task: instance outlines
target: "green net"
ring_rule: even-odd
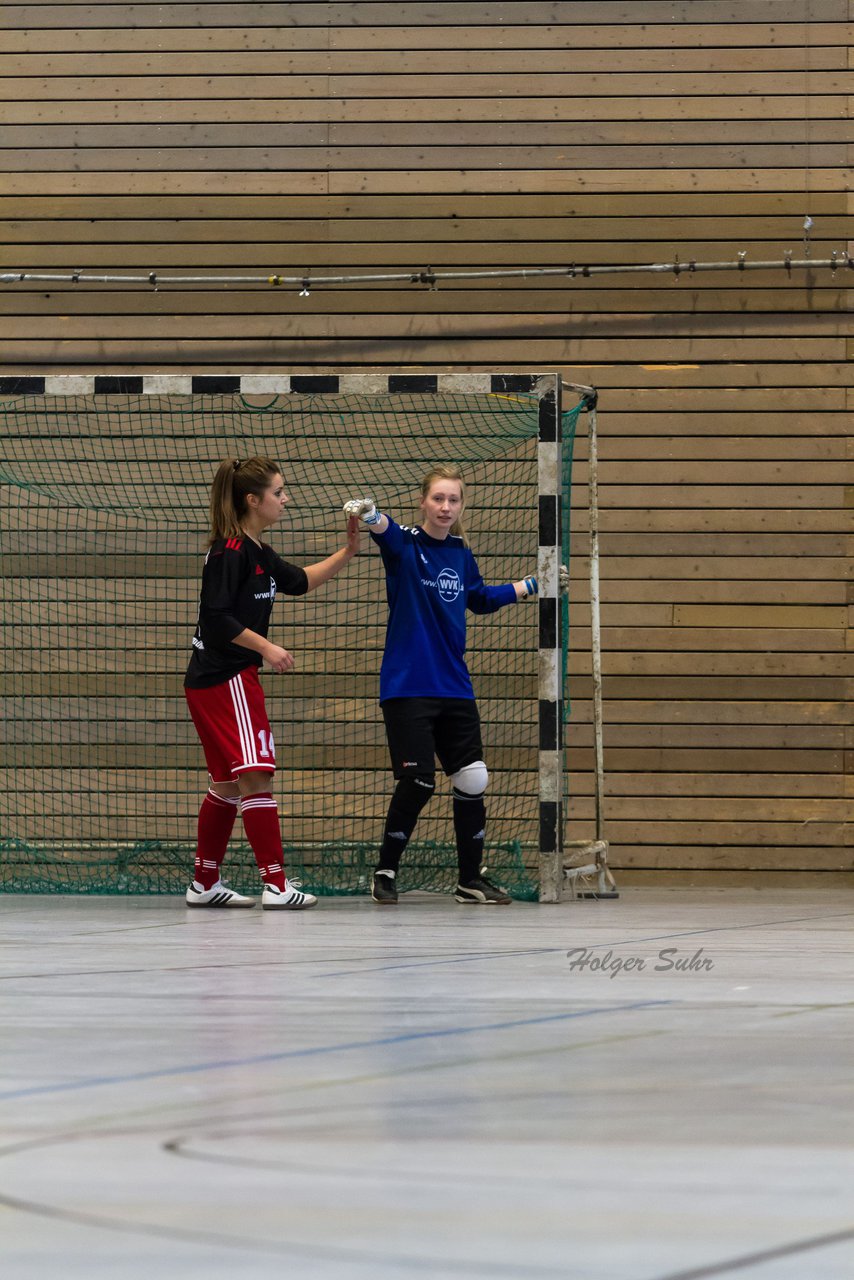
[[[279,460],[291,498],[287,517],[268,537],[281,556],[301,565],[322,559],[342,543],[342,501],[368,492],[403,524],[416,519],[419,479],[433,462],[452,461],[463,467],[468,487],[467,530],[486,581],[514,580],[535,567],[537,551],[537,399],[529,395],[413,395],[177,397],[17,398],[0,403],[0,647],[4,732],[0,755],[0,887],[9,892],[174,893],[184,889],[194,860],[196,815],[208,778],[182,693],[205,549],[209,484],[222,457],[265,455]],[[317,894],[366,893],[392,786],[377,696],[386,613],[384,579],[377,550],[368,546],[347,571],[309,597],[277,601],[270,635],[294,653],[298,668],[288,676],[262,676],[279,764],[275,782],[289,874]],[[469,621],[469,664],[478,698],[491,777],[486,862],[516,897],[535,898],[538,798],[536,608],[517,608]],[[399,880],[400,889],[448,890],[456,881],[449,785],[441,783],[406,853]],[[238,826],[222,874],[244,893],[258,887],[255,862]],[[571,433],[577,410],[565,417]]]

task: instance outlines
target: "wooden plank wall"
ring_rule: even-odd
[[[260,273],[398,271],[715,259],[845,255],[848,248],[852,5],[848,0],[581,0],[571,3],[7,4],[3,11],[0,270]],[[260,371],[353,367],[558,368],[601,389],[602,529],[609,830],[616,864],[631,867],[834,869],[851,867],[851,467],[852,327],[848,270],[774,271],[443,285],[437,290],[369,285],[298,294],[297,290],[3,285],[0,324],[3,372]],[[582,684],[570,737],[577,795],[572,835],[590,834],[589,707]],[[575,667],[586,670],[583,588],[578,578]]]

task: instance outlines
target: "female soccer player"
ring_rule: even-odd
[[[348,500],[344,512],[363,521],[380,550],[385,570],[389,615],[380,679],[380,698],[396,786],[388,812],[378,863],[372,879],[372,899],[385,905],[397,902],[396,875],[402,855],[422,810],[435,790],[435,756],[453,784],[453,815],[459,867],[456,901],[474,904],[505,904],[512,901],[506,891],[487,880],[482,865],[485,828],[485,793],[488,781],[475,695],[464,659],[466,640],[466,608],[477,614],[489,614],[508,604],[534,597],[538,589],[535,577],[496,586],[485,585],[463,531],[464,483],[457,467],[440,465],[431,469],[422,482],[420,507],[424,523],[411,528],[399,526],[369,498]]]
[[[284,561],[260,539],[262,532],[282,518],[288,499],[278,463],[257,457],[242,461],[231,458],[220,465],[213,482],[210,501],[211,535],[203,572],[199,614],[184,686],[189,709],[204,750],[211,783],[199,813],[194,879],[185,896],[190,907],[254,907],[255,901],[221,884],[220,869],[238,810],[263,880],[262,905],[263,909],[302,909],[314,906],[317,899],[286,880],[277,807],[269,786],[275,767],[275,749],[258,673],[263,661],[279,674],[294,669],[291,653],[266,638],[276,591],[302,596],[335,576],[358,551],[358,520],[350,519],[346,545],[321,562],[301,569]]]

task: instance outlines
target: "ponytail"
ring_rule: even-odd
[[[211,487],[210,504],[210,544],[218,540],[244,536],[242,524],[247,512],[247,494],[252,493],[261,498],[275,475],[282,473],[279,465],[273,459],[256,457],[243,461],[232,458],[223,461],[218,468]]]

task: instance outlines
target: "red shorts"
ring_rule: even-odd
[[[211,781],[215,783],[231,781],[239,774],[250,771],[274,772],[276,767],[274,742],[266,712],[264,696],[256,666],[244,669],[226,682],[204,689],[184,688],[191,716],[202,744]]]

